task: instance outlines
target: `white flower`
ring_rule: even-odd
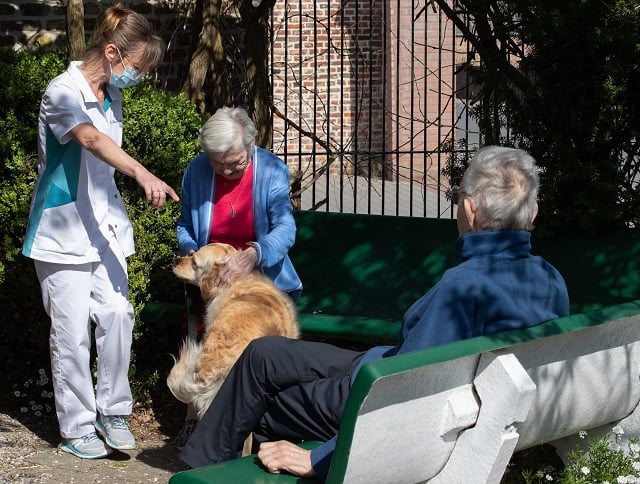
[[[19,397],[21,396],[21,392],[19,391],[14,391],[14,393],[15,397]]]
[[[640,462],[636,461],[635,460],[632,464],[633,469],[637,472],[640,471]]]
[[[620,425],[617,425],[612,428],[612,433],[619,436],[624,434],[624,431]]]
[[[619,484],[628,484],[628,481],[626,476],[619,476],[616,481]]]
[[[629,446],[630,451],[634,453],[639,453],[640,451],[640,444],[636,443],[630,443]]]
[[[545,477],[546,480],[549,481],[553,481],[553,477],[551,475],[547,474]]]
[[[583,430],[578,433],[579,438],[583,439],[586,438],[587,434],[587,432]]]
[[[45,373],[46,373],[44,369],[39,369],[38,372],[40,375],[45,375]]]
[[[545,477],[544,476],[544,471],[542,470],[538,470],[536,473],[536,477],[539,478]]]
[[[22,413],[24,413],[28,412],[28,408],[26,407],[21,407],[21,409],[20,409]]]
[[[584,466],[581,469],[582,474],[587,475],[590,473],[590,469],[588,467]]]

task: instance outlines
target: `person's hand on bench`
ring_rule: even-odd
[[[302,448],[288,441],[282,440],[281,441],[265,442],[260,445],[258,454],[258,458],[264,467],[271,473],[278,474],[285,471],[296,476],[305,477],[314,477],[315,475],[311,462],[311,451]]]

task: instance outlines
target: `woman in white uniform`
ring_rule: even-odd
[[[22,254],[33,259],[41,288],[44,307],[51,319],[50,352],[56,410],[62,439],[60,449],[83,458],[98,458],[109,454],[112,449],[134,449],[136,444],[124,418],[132,411],[132,399],[128,378],[134,314],[129,299],[126,257],[134,252],[132,227],[114,179],[115,169],[134,178],[143,189],[148,201],[155,207],[161,207],[168,196],[177,201],[178,197],[174,190],[121,149],[122,133],[122,103],[119,89],[133,85],[161,63],[164,53],[164,42],[153,33],[150,23],[141,15],[118,4],[106,9],[96,24],[93,41],[81,61],[71,62],[67,70],[50,82],[43,96],[39,117],[39,167]],[[96,324],[97,376],[95,391],[90,367],[91,321]],[[98,429],[104,441],[96,435]]]

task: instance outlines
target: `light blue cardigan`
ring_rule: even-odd
[[[256,266],[265,274],[272,279],[277,287],[289,293],[296,301],[302,290],[302,284],[288,256],[288,252],[295,242],[296,227],[289,197],[289,172],[284,162],[269,151],[256,147],[253,154],[253,177],[252,190],[254,229],[257,240],[253,241],[258,255]],[[211,222],[215,214],[215,173],[209,161],[207,153],[202,153],[191,160],[183,176],[181,197],[182,213],[177,225],[177,235],[180,252],[183,256],[190,250],[195,250],[209,243]]]

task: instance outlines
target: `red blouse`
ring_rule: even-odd
[[[239,250],[247,249],[247,242],[255,240],[252,203],[252,180],[253,164],[250,163],[241,178],[234,180],[228,180],[216,174],[215,185],[215,195],[209,242],[214,243],[227,243]]]

